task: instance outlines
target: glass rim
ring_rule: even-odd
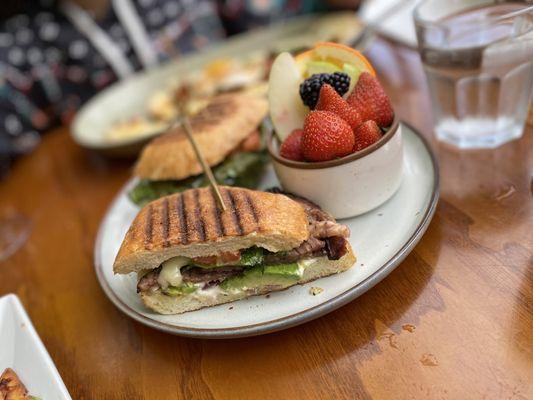
[[[511,17],[513,18],[529,12],[533,12],[533,4],[529,3],[524,4],[524,8],[506,13],[506,14],[494,17],[480,19],[469,22],[466,24],[473,26],[484,26],[492,24]],[[423,0],[418,4],[413,11],[413,17],[415,25],[430,26],[436,27],[437,26],[444,26],[443,22],[435,21],[431,21],[420,16],[420,8],[425,5],[430,1],[435,1],[433,0]],[[505,3],[493,2],[493,4],[503,4]],[[464,10],[468,9],[467,6]]]

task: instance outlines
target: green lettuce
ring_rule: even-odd
[[[241,258],[238,265],[247,266],[253,266],[261,264],[263,262],[264,254],[263,249],[258,247],[252,247],[245,250],[241,252]]]
[[[243,187],[253,189],[257,188],[268,159],[265,151],[259,152],[237,152],[228,157],[224,161],[213,168],[213,172],[218,184],[222,185]],[[129,197],[136,205],[143,206],[149,202],[164,196],[184,191],[188,189],[208,186],[209,182],[205,176],[203,174],[177,181],[170,180],[166,181],[159,181],[141,180],[129,193]]]
[[[173,296],[177,296],[185,294],[193,293],[197,288],[194,284],[188,283],[184,283],[179,286],[170,286],[163,290],[163,291],[166,295]]]
[[[228,278],[219,285],[221,289],[226,290],[247,288],[254,288],[260,286],[275,285],[285,287],[295,283],[301,278],[302,274],[297,263],[290,263],[288,264],[266,265],[258,265],[251,267],[245,269],[242,274]]]

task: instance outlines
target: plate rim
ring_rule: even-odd
[[[439,164],[426,138],[412,125],[403,121],[399,122],[407,127],[420,139],[428,154],[433,168],[433,174],[434,184],[428,205],[420,222],[411,236],[399,250],[373,274],[344,292],[323,303],[297,313],[269,321],[240,327],[220,328],[195,328],[172,325],[167,323],[154,320],[143,315],[122,301],[113,291],[103,275],[103,266],[101,262],[101,254],[103,235],[103,228],[107,223],[110,216],[109,212],[114,206],[130,181],[123,186],[108,207],[98,229],[94,250],[95,270],[100,286],[110,301],[123,313],[140,323],[160,331],[180,336],[199,338],[230,338],[247,337],[270,333],[296,326],[320,317],[337,309],[360,296],[373,287],[387,276],[402,262],[418,243],[427,229],[434,215],[440,194]]]

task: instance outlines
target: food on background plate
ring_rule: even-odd
[[[355,257],[348,241],[349,229],[335,221],[329,214],[305,199],[287,194],[262,192],[232,187],[220,187],[221,193],[228,208],[225,212],[219,209],[211,188],[193,189],[159,199],[143,207],[128,230],[114,263],[114,272],[120,274],[138,273],[139,278],[137,290],[146,306],[160,314],[176,314],[280,290],[347,270],[355,263]]]
[[[280,155],[290,160],[312,162],[327,161],[343,157],[366,148],[379,140],[392,124],[394,117],[394,112],[390,101],[375,75],[375,71],[365,57],[357,51],[346,46],[335,43],[318,43],[314,48],[294,57],[287,53],[280,54],[274,62],[269,81],[269,93],[270,115],[278,137],[281,142]]]
[[[158,121],[170,122],[179,116],[179,103],[185,98],[185,94],[176,89],[175,91],[165,90],[160,90],[155,92],[148,100],[147,109],[150,117]]]
[[[267,102],[264,98],[240,93],[226,93],[212,98],[204,109],[190,119],[191,126],[197,143],[207,163],[212,167],[215,178],[219,184],[252,188],[256,188],[268,159],[263,146],[260,130],[262,122],[267,113]],[[141,205],[165,195],[208,185],[208,181],[182,128],[178,128],[152,140],[143,150],[134,170],[134,174],[142,179],[137,186],[130,191],[129,196],[134,203]]]
[[[40,400],[36,397],[32,396],[28,394],[28,391],[18,376],[11,368],[6,368],[0,377],[0,400]]]
[[[147,136],[156,132],[162,131],[167,125],[179,116],[180,109],[186,110],[189,115],[193,115],[200,111],[209,101],[212,97],[225,92],[244,91],[251,95],[266,96],[266,79],[270,62],[269,54],[264,51],[258,51],[244,57],[238,58],[219,58],[212,61],[203,67],[181,76],[180,81],[168,81],[165,89],[158,90],[149,96],[146,105],[146,112],[124,120],[118,121],[111,125],[104,135],[108,141],[115,142],[131,138]]]
[[[127,140],[151,135],[155,132],[161,132],[168,126],[165,122],[153,121],[143,117],[139,116],[124,121],[120,121],[113,125],[107,132],[106,137],[109,142],[114,142]]]
[[[246,89],[251,89],[264,83],[268,75],[268,69],[270,65],[270,54],[266,51],[257,51],[245,57],[239,58],[232,58],[228,57],[215,59],[196,72],[191,73],[188,78],[189,87],[193,92],[193,97],[202,97],[211,96],[225,92]]]

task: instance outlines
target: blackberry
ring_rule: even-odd
[[[341,72],[335,72],[329,76],[327,83],[331,85],[336,91],[341,97],[348,92],[350,84],[350,77],[348,74]]]
[[[347,74],[340,72],[336,72],[332,74],[322,73],[313,75],[301,83],[299,90],[300,96],[304,104],[311,109],[314,109],[318,101],[320,90],[323,84],[326,83],[332,86],[339,95],[342,96],[348,91],[350,83],[350,78]]]
[[[314,109],[318,100],[320,89],[323,83],[325,83],[329,76],[329,74],[324,73],[320,74],[315,74],[310,77],[300,84],[299,92],[303,103],[311,109]]]

